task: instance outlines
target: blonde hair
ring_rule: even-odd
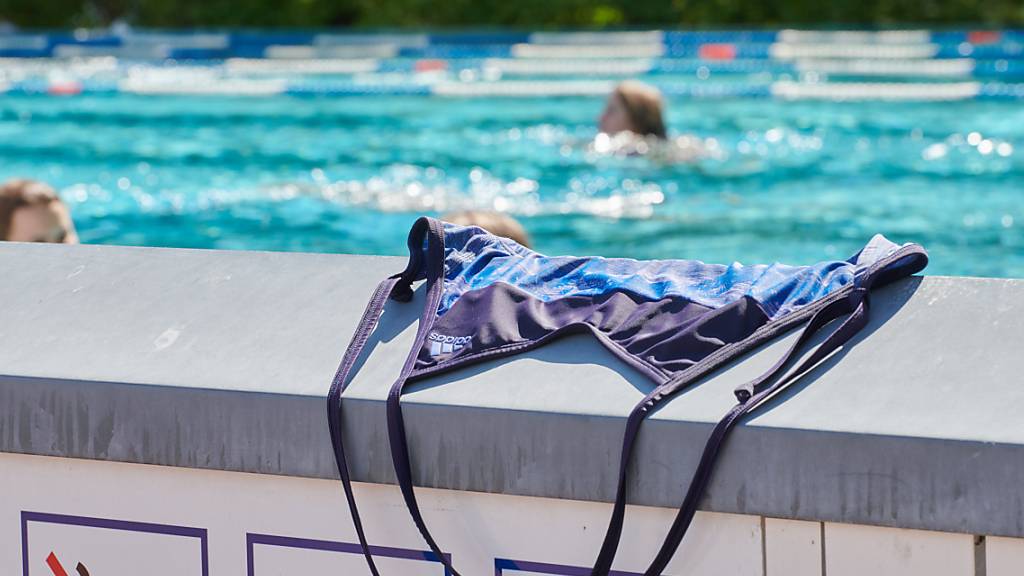
[[[644,136],[652,136],[662,139],[668,138],[663,118],[663,99],[659,89],[637,81],[624,81],[616,86],[613,93],[621,102],[629,117],[635,133]]]
[[[499,212],[489,211],[466,210],[442,215],[441,219],[451,223],[466,226],[477,226],[495,235],[508,238],[527,248],[531,246],[530,237],[520,223],[513,218]]]
[[[0,184],[0,240],[7,240],[15,211],[22,207],[41,206],[47,206],[53,203],[61,203],[60,198],[52,187],[42,182],[26,179],[14,179]]]

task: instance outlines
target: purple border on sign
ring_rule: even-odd
[[[524,571],[561,576],[589,576],[592,572],[591,568],[525,561],[496,558],[494,563],[495,567],[495,576],[509,576],[504,574],[504,570],[511,570]],[[639,573],[628,572],[620,571],[610,571],[609,576],[643,576]]]
[[[190,527],[99,518],[37,512],[21,511],[23,576],[29,576],[28,537],[28,522],[34,522],[82,526],[96,528],[188,537],[199,538],[201,548],[201,564],[202,576],[209,576],[207,533],[206,529]]]
[[[246,533],[247,561],[247,576],[254,576],[254,548],[255,544],[274,546],[349,553],[362,555],[362,549],[359,544],[263,534]],[[431,551],[418,550],[379,546],[369,546],[370,551],[373,556],[440,563],[438,557]],[[450,571],[445,567],[444,576],[451,576]],[[451,562],[451,554],[445,554],[445,559]]]

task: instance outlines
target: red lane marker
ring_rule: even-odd
[[[53,552],[52,551],[46,559],[46,562],[49,567],[54,575],[55,576],[69,576],[65,570],[62,566]]]
[[[51,83],[48,89],[48,93],[52,95],[77,95],[82,93],[83,89],[82,85],[80,83],[71,81],[72,82],[59,82]]]
[[[448,65],[447,61],[439,59],[420,59],[415,64],[415,71],[418,72],[442,71],[447,69]]]
[[[737,51],[735,44],[723,43],[710,43],[700,45],[699,50],[699,58],[709,60],[735,60]]]
[[[967,40],[969,43],[977,45],[982,44],[991,44],[998,43],[1001,39],[1001,32],[997,31],[977,30],[979,31],[971,31],[968,33]]]

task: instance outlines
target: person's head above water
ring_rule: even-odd
[[[531,242],[529,236],[521,224],[513,218],[499,212],[489,211],[466,210],[442,215],[441,220],[454,224],[465,226],[475,226],[481,228],[494,235],[508,238],[527,248],[531,248]]]
[[[662,139],[667,138],[663,115],[663,101],[661,93],[655,88],[637,81],[626,81],[619,84],[608,97],[599,121],[599,131],[611,135],[628,131],[641,136],[651,136]]]
[[[25,179],[16,179],[0,184],[0,240],[7,241],[63,243],[78,243],[78,238],[69,211],[53,189],[44,183]]]

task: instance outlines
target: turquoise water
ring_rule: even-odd
[[[705,138],[713,154],[695,165],[660,165],[647,159],[597,154],[588,148],[603,101],[595,98],[503,99],[450,99],[424,96],[336,97],[186,97],[115,94],[66,97],[15,95],[0,96],[0,178],[29,177],[52,182],[69,201],[83,242],[175,247],[403,254],[405,233],[416,216],[463,208],[498,208],[519,216],[541,252],[658,258],[693,258],[716,262],[809,262],[851,254],[877,231],[895,240],[920,242],[932,252],[931,274],[1024,277],[1024,106],[1007,102],[909,103],[784,102],[767,100],[669,101],[670,131]]]

